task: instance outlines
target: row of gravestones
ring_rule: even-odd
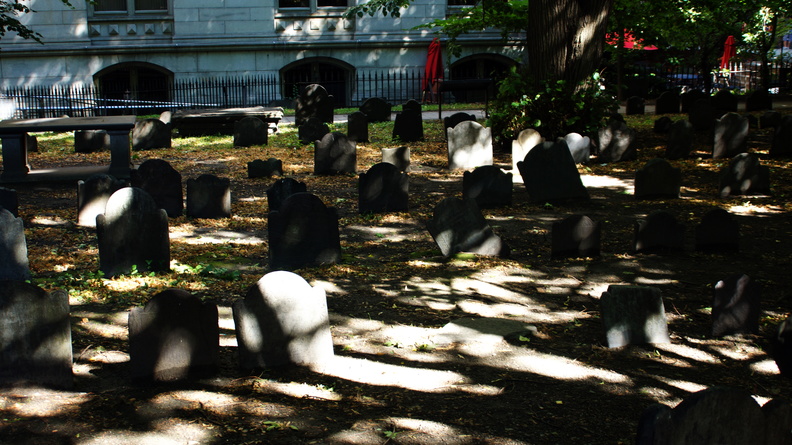
[[[680,94],[675,91],[664,91],[655,101],[655,115],[684,113],[688,112],[700,101],[708,101],[713,109],[722,114],[728,112],[737,112],[740,99],[729,90],[720,90],[711,96],[699,90],[691,90]],[[765,91],[751,91],[744,96],[746,112],[762,111],[772,109],[772,96]],[[645,100],[637,95],[627,99],[625,109],[626,115],[640,115],[645,113]]]

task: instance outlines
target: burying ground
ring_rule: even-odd
[[[232,149],[231,138],[174,139],[174,149],[135,153],[135,164],[150,158],[166,159],[187,179],[207,172],[232,179],[233,218],[226,220],[195,220],[182,217],[170,220],[173,273],[106,280],[98,275],[96,239],[93,230],[76,227],[76,193],[74,185],[18,186],[34,281],[46,289],[69,289],[72,301],[75,386],[73,393],[30,388],[5,391],[0,399],[2,443],[296,443],[537,444],[548,443],[632,443],[641,411],[655,401],[674,405],[691,392],[717,385],[745,388],[762,400],[792,393],[792,382],[779,376],[777,367],[767,354],[767,337],[792,310],[790,287],[790,162],[767,158],[771,130],[752,130],[750,146],[771,169],[772,196],[717,199],[718,173],[729,161],[709,159],[705,136],[700,134],[694,159],[671,162],[684,171],[681,200],[637,201],[631,190],[635,170],[663,152],[665,137],[651,133],[652,116],[627,119],[640,133],[639,161],[580,167],[592,198],[589,202],[552,205],[530,202],[521,184],[516,184],[513,206],[484,212],[494,229],[511,247],[511,259],[462,256],[445,260],[423,225],[436,203],[446,196],[461,196],[461,171],[446,171],[445,147],[438,123],[426,123],[426,142],[411,144],[410,212],[368,216],[357,214],[357,176],[312,176],[313,149],[298,144],[294,128],[284,127],[264,148]],[[247,179],[246,162],[273,157],[283,160],[286,174],[307,183],[308,190],[340,210],[343,257],[341,264],[295,271],[311,283],[327,289],[336,358],[321,369],[277,369],[250,376],[238,372],[230,305],[267,271],[266,191],[273,179]],[[221,372],[216,378],[173,385],[133,386],[126,376],[126,318],[129,307],[143,303],[167,287],[181,287],[221,306]],[[656,285],[663,293],[673,343],[609,350],[604,346],[598,299],[608,284]],[[762,284],[761,334],[757,336],[709,338],[712,284],[734,273],[745,273]],[[557,261],[550,258],[550,225],[577,212],[604,223],[601,257]],[[686,252],[666,255],[631,254],[634,221],[657,209],[669,210],[687,227]],[[741,226],[740,254],[708,255],[693,251],[693,230],[705,212],[717,205],[735,214]],[[103,155],[71,154],[67,135],[41,135],[41,152],[30,156],[35,167],[97,162]],[[358,145],[359,172],[379,161],[380,148],[395,146],[389,139],[391,123],[372,127],[372,143]],[[474,329],[451,331],[444,325],[465,318]],[[496,163],[509,169],[510,155],[496,153]],[[500,333],[519,331],[504,342]]]

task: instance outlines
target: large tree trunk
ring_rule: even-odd
[[[613,0],[530,0],[528,15],[528,36],[526,44],[526,50],[528,61],[527,73],[533,82],[540,84],[547,80],[564,80],[573,85],[586,79],[599,67],[604,46],[607,23]]]

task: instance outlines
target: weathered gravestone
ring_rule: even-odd
[[[773,108],[773,103],[772,96],[765,90],[755,90],[748,92],[745,96],[745,102],[746,112],[770,110]]]
[[[776,111],[766,111],[760,116],[759,121],[759,128],[763,129],[768,128],[777,128],[781,123],[783,116],[782,114]]]
[[[0,280],[13,280],[24,281],[30,279],[30,272],[26,240],[24,230],[24,223],[22,218],[16,217],[10,212],[4,208],[0,208]]]
[[[404,108],[402,112],[396,114],[392,134],[392,139],[404,142],[411,142],[422,141],[424,136],[422,112],[418,110]]]
[[[792,379],[792,316],[788,316],[783,322],[779,324],[778,328],[775,334],[771,339],[772,355],[779,369],[781,375]]]
[[[720,196],[723,198],[736,195],[770,195],[770,171],[769,167],[761,165],[759,156],[754,153],[741,153],[732,158],[729,164],[721,173],[719,189]]]
[[[0,187],[0,207],[9,211],[13,216],[18,217],[19,215],[19,202],[18,195],[16,190]]]
[[[170,111],[165,111],[160,114],[159,119],[162,122],[168,126],[168,128],[172,129],[172,117],[173,113]]]
[[[476,204],[474,200],[464,200],[457,198],[445,198],[434,207],[432,220],[427,221],[427,228],[440,249],[443,256],[448,257],[463,252],[491,256],[507,257],[509,253],[509,248],[501,238],[495,234]]]
[[[628,98],[626,102],[625,113],[628,115],[643,115],[645,112],[645,100],[641,97],[633,96]]]
[[[635,224],[633,248],[636,253],[652,253],[676,251],[680,251],[684,250],[684,246],[685,226],[677,221],[675,217],[669,212],[661,210],[657,210],[650,213],[645,219],[636,221]]]
[[[704,132],[712,129],[716,120],[715,112],[713,109],[709,98],[696,100],[691,106],[688,112],[688,119],[695,131]]]
[[[551,254],[553,258],[592,257],[599,255],[601,246],[601,224],[584,215],[571,215],[560,221],[553,222],[551,230]]]
[[[22,143],[23,143],[27,152],[30,153],[38,152],[38,141],[36,136],[26,133],[23,134],[23,139]]]
[[[105,213],[96,217],[96,229],[99,251],[99,268],[108,278],[133,272],[168,271],[170,262],[168,219],[166,212],[158,206],[150,195],[140,188],[126,187],[114,192],[107,202]]]
[[[660,158],[655,158],[650,160],[642,167],[636,170],[634,185],[634,196],[639,199],[662,198],[679,198],[680,194],[682,174],[681,169],[673,167],[667,160]]]
[[[0,281],[0,386],[30,385],[69,389],[73,388],[71,329],[68,294],[60,290],[48,292],[32,284],[19,281]]]
[[[390,163],[396,166],[400,170],[406,173],[410,173],[410,151],[409,147],[403,146],[402,147],[384,148],[381,149],[382,157],[382,162]]]
[[[74,133],[74,149],[76,153],[91,153],[108,150],[110,146],[110,138],[106,130],[76,130]]]
[[[255,160],[247,163],[248,178],[252,179],[255,178],[268,178],[274,176],[283,176],[283,164],[281,160],[274,158],[270,158],[265,161],[260,159]]]
[[[246,147],[268,145],[268,137],[269,129],[268,124],[258,117],[252,116],[248,116],[239,120],[234,123],[233,143],[234,147]]]
[[[132,149],[137,151],[142,150],[158,149],[163,148],[171,148],[172,144],[171,133],[171,127],[159,119],[152,118],[150,119],[144,119],[137,122],[131,132]]]
[[[749,133],[749,122],[745,117],[735,113],[728,113],[716,122],[714,133],[714,142],[712,155],[714,159],[725,158],[731,158],[739,154],[747,151],[747,141]]]
[[[376,97],[372,97],[365,100],[359,109],[366,117],[368,122],[388,122],[391,120],[392,108],[392,104],[389,103],[384,99]]]
[[[702,218],[701,222],[696,226],[695,233],[695,250],[707,253],[722,253],[737,252],[739,249],[739,225],[734,216],[724,209],[716,208],[707,212]]]
[[[110,175],[104,174],[97,174],[89,177],[85,180],[80,180],[77,185],[78,217],[78,225],[86,227],[95,227],[97,215],[104,213],[107,202],[110,196],[118,190],[127,186],[126,181],[117,179]]]
[[[518,169],[517,164],[524,160],[529,151],[540,144],[544,142],[544,139],[537,130],[529,128],[521,131],[518,135],[517,139],[512,141],[512,171],[517,173]]]
[[[420,113],[422,112],[422,107],[421,103],[414,99],[410,99],[402,105],[402,111],[412,111]]]
[[[780,121],[775,131],[769,153],[773,157],[786,157],[792,155],[792,115],[785,115]]]
[[[583,184],[575,163],[564,140],[553,143],[545,142],[535,147],[527,153],[523,161],[518,162],[517,166],[526,188],[533,201],[541,203],[550,202],[550,203],[578,199],[589,199],[588,191]]]
[[[463,175],[463,199],[473,199],[477,204],[479,208],[491,208],[511,205],[513,190],[513,186],[512,173],[506,173],[499,167],[492,165],[488,165],[475,168],[472,172],[466,171]]]
[[[493,152],[491,128],[485,127],[474,121],[464,121],[452,128],[447,128],[448,169],[471,169],[485,165],[492,165],[493,161]]]
[[[321,140],[315,142],[314,159],[314,174],[318,175],[346,173],[355,173],[357,169],[357,153],[355,141],[351,140],[345,135],[339,132],[327,133]]]
[[[182,184],[182,175],[166,161],[161,159],[150,159],[145,161],[139,166],[137,170],[132,170],[131,179],[131,185],[143,190],[151,196],[158,207],[164,209],[169,217],[178,217],[182,215],[184,207]]]
[[[234,303],[233,312],[236,334],[239,346],[239,365],[243,371],[292,365],[320,367],[333,359],[334,353],[325,291],[319,287],[313,287],[297,274],[284,271],[275,271],[265,275],[253,286],[249,288],[244,298]]]
[[[314,117],[325,123],[332,123],[334,116],[334,100],[333,96],[329,95],[324,87],[318,84],[310,84],[304,88],[300,95],[295,102],[295,123],[299,126],[304,124],[309,118]]]
[[[759,329],[761,290],[760,286],[746,274],[736,274],[719,281],[714,285],[712,308],[712,327],[711,332],[713,337],[735,334],[757,334]]]
[[[668,334],[666,318],[661,291],[656,287],[628,285],[610,285],[600,298],[600,309],[604,327],[607,347],[616,348],[632,344],[640,344],[669,343],[670,339]]]
[[[587,136],[583,136],[577,133],[568,133],[563,139],[566,143],[572,157],[576,164],[586,164],[590,161],[591,149],[591,139]]]
[[[678,93],[671,91],[665,91],[656,99],[655,106],[655,112],[657,115],[666,114],[676,114],[680,112],[680,99]]]
[[[692,89],[681,94],[680,97],[680,101],[681,107],[680,112],[684,114],[689,112],[693,104],[697,101],[703,99],[708,99],[709,97],[707,94],[700,90],[696,89]]]
[[[369,142],[369,134],[368,121],[366,115],[361,112],[356,112],[348,115],[347,126],[347,134],[349,139],[356,142]]]
[[[338,263],[341,257],[340,240],[337,210],[332,207],[326,207],[319,197],[309,193],[296,193],[285,199],[279,210],[271,211],[268,216],[269,240],[269,264],[271,270],[295,270],[303,267]]]
[[[131,379],[138,381],[173,381],[196,377],[205,377],[213,375],[218,369],[219,344],[218,310],[215,304],[205,303],[187,291],[179,289],[168,289],[157,294],[143,307],[131,308],[128,319],[129,351],[130,358],[129,365]]]
[[[688,121],[683,119],[677,121],[672,124],[669,130],[669,134],[665,154],[666,159],[676,160],[687,158],[691,153],[693,148],[694,136],[693,125]]]
[[[467,121],[477,121],[476,116],[472,114],[463,112],[458,112],[447,117],[443,118],[443,128],[447,129],[456,127],[459,123]]]
[[[187,179],[186,190],[186,216],[194,218],[229,218],[231,215],[231,192],[230,179],[226,178],[220,178],[214,175],[208,174],[204,174],[196,178]]]
[[[656,133],[666,133],[670,131],[674,120],[667,116],[663,116],[654,121],[653,130]]]
[[[321,139],[326,135],[330,133],[330,130],[327,124],[315,117],[310,117],[298,126],[298,138],[302,144],[309,144]]]
[[[599,153],[597,158],[599,162],[616,162],[633,160],[637,158],[636,135],[635,130],[627,127],[626,123],[615,120],[611,120],[607,127],[600,129],[598,133],[598,141]]]
[[[737,112],[738,108],[738,98],[730,91],[725,89],[721,89],[714,94],[711,99],[711,105],[719,116],[730,112]]]
[[[358,186],[359,198],[359,213],[372,213],[399,212],[408,210],[409,190],[409,182],[407,174],[399,170],[395,165],[388,163],[377,163],[364,173],[360,174]]]
[[[680,445],[707,444],[730,445],[759,444],[789,444],[792,439],[792,408],[786,400],[774,399],[760,406],[750,392],[743,389],[720,387],[712,387],[687,396],[673,409],[663,404],[654,404],[645,409],[639,420],[636,445]]]
[[[281,208],[283,202],[290,196],[297,193],[303,193],[307,191],[306,184],[291,178],[282,178],[274,182],[266,191],[268,203],[268,208],[270,212]]]

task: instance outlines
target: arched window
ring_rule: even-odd
[[[161,103],[170,101],[170,86],[173,80],[173,73],[165,68],[156,65],[140,62],[115,64],[98,72],[94,75],[94,82],[100,90],[109,114],[127,114],[131,111],[137,114],[157,114],[164,110]]]
[[[345,107],[350,103],[352,81],[354,74],[354,67],[342,61],[326,58],[313,58],[298,61],[290,64],[281,69],[281,84],[283,88],[282,94],[284,98],[296,99],[307,84],[320,84],[333,96],[336,107]]]
[[[504,56],[496,54],[478,54],[463,58],[455,62],[450,66],[449,71],[450,79],[457,80],[484,79],[493,79],[491,90],[488,93],[490,97],[494,97],[499,81],[504,79],[510,68],[518,64],[514,60]],[[459,91],[453,93],[457,102],[480,102],[484,101],[485,91]]]

